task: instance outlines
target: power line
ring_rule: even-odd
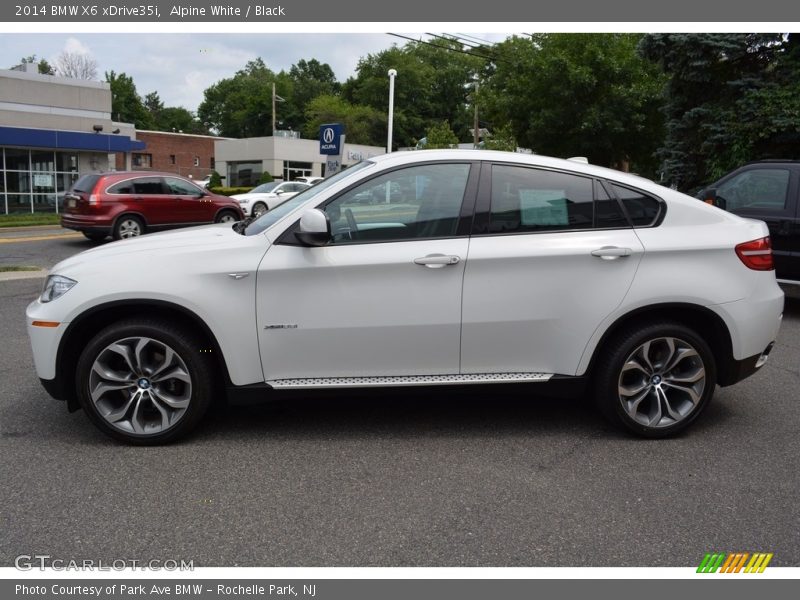
[[[490,61],[495,61],[494,57],[484,55],[471,52],[461,49],[461,50],[440,45],[420,39],[419,40],[399,34],[393,33],[387,33],[389,35],[414,42],[424,44],[443,50],[455,52],[480,58]]]

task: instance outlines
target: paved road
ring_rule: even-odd
[[[41,281],[0,281],[0,507],[0,566],[10,566],[17,554],[46,553],[62,559],[192,559],[199,566],[694,566],[707,551],[774,551],[773,565],[799,566],[800,414],[797,391],[800,380],[800,300],[789,300],[778,346],[762,372],[734,387],[721,390],[702,419],[682,438],[660,441],[635,440],[609,428],[583,403],[540,399],[483,387],[477,395],[431,393],[282,401],[263,407],[221,410],[213,414],[187,442],[163,448],[131,448],[108,441],[81,413],[68,414],[61,404],[49,399],[36,380],[24,327],[23,308],[38,293]],[[48,261],[66,248],[92,245],[86,241],[37,242]]]

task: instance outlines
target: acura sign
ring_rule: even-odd
[[[343,124],[325,124],[320,126],[320,133],[319,137],[320,145],[320,154],[327,155],[342,155],[342,148],[341,137],[343,133]]]

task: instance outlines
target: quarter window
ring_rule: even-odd
[[[568,174],[531,168],[500,165],[493,165],[492,170],[492,184],[490,233],[502,233],[581,229],[593,228],[593,179]]]
[[[395,241],[425,238],[450,237],[456,234],[461,208],[470,168],[469,164],[437,164],[412,167],[391,172],[375,178],[343,194],[324,207],[330,219],[334,244]]]
[[[647,226],[652,225],[658,217],[661,205],[658,200],[639,191],[626,188],[612,184],[612,188],[615,193],[623,204],[634,227]]]

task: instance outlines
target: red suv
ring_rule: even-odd
[[[239,221],[245,217],[237,202],[227,197],[212,194],[190,181],[171,173],[138,172],[115,172],[83,175],[64,196],[64,205],[61,223],[63,227],[79,231],[92,240],[101,240],[110,235],[116,240],[138,236],[147,232],[202,224]]]

